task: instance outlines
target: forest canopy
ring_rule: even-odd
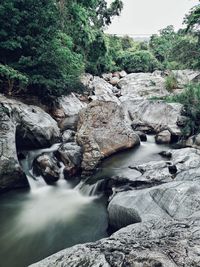
[[[5,0],[0,5],[0,91],[10,95],[22,93],[34,94],[41,96],[53,95],[57,96],[78,90],[80,89],[79,79],[80,75],[85,72],[89,72],[95,75],[99,75],[104,72],[110,72],[123,69],[129,72],[151,72],[157,69],[181,69],[185,68],[200,69],[200,37],[199,33],[200,13],[200,4],[193,8],[185,18],[184,22],[186,26],[186,30],[181,30],[175,32],[173,26],[169,26],[150,38],[150,42],[137,42],[128,36],[122,37],[105,34],[103,29],[111,23],[113,17],[119,15],[123,7],[123,1],[119,0],[113,0],[109,6],[105,0],[61,0],[57,1],[51,0]]]

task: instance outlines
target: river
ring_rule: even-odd
[[[35,157],[45,150],[36,150],[29,153],[27,158],[21,163],[28,177],[31,186],[30,190],[18,190],[1,195],[0,200],[0,212],[1,216],[0,225],[0,266],[5,267],[23,267],[40,260],[60,250],[76,244],[88,242],[97,240],[107,236],[108,219],[106,207],[106,201],[104,197],[96,196],[94,188],[95,184],[87,190],[87,186],[76,186],[64,180],[62,176],[55,186],[49,186],[45,184],[41,177],[36,182],[33,178],[31,172],[31,163]],[[141,163],[161,159],[158,153],[166,148],[166,146],[155,144],[153,136],[148,136],[148,142],[143,142],[137,148],[118,153],[103,161],[99,170],[95,176],[98,178],[115,175],[127,177],[132,177],[138,175],[137,171],[129,169],[128,166],[136,162]],[[52,152],[56,147],[55,145],[52,149],[45,149]]]

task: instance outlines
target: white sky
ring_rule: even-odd
[[[184,16],[194,6],[200,2],[197,0],[123,0],[124,6],[123,10],[120,16],[113,19],[112,25],[105,31],[113,34],[131,34],[140,35],[145,34],[150,35],[157,32],[161,29],[169,25],[174,25],[176,30],[177,29],[181,28]],[[112,0],[107,0],[108,2],[112,2]]]

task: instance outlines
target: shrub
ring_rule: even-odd
[[[1,91],[5,93],[10,96],[14,93],[14,90],[18,92],[19,92],[25,89],[28,83],[28,79],[26,75],[23,74],[11,67],[7,65],[0,64],[0,69]]]
[[[171,74],[170,75],[166,77],[165,81],[165,85],[166,89],[170,92],[174,89],[178,88],[178,82],[176,77],[173,73]]]
[[[128,73],[137,72],[152,72],[157,69],[161,69],[161,65],[157,60],[150,52],[146,51],[141,51],[133,52],[127,51],[129,52],[123,52],[119,58],[118,59],[118,63],[122,69],[126,70]]]
[[[200,85],[199,83],[197,84],[191,84],[187,86],[183,93],[170,97],[167,98],[167,101],[172,102],[177,102],[183,104],[183,113],[187,118],[185,125],[182,132],[184,137],[195,134],[200,133]]]

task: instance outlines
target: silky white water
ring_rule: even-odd
[[[0,212],[1,216],[0,225],[0,267],[25,267],[50,255],[58,251],[76,244],[94,241],[107,236],[107,219],[106,200],[95,196],[97,184],[91,185],[86,185],[82,182],[74,188],[71,184],[64,180],[62,172],[64,167],[61,163],[60,174],[60,179],[55,186],[47,186],[41,176],[35,178],[31,170],[33,161],[35,157],[43,152],[47,152],[51,153],[57,149],[58,144],[50,148],[43,150],[37,150],[29,152],[26,159],[22,161],[22,165],[31,186],[31,190],[25,190],[7,193],[0,197]],[[154,141],[154,137],[148,136],[148,142],[143,142],[140,147],[119,153],[105,160],[102,164],[102,168],[95,176],[97,177],[117,175],[127,177],[133,177],[138,175],[137,171],[129,169],[128,166],[137,162],[141,163],[153,160],[160,160],[159,152],[168,148],[165,146],[158,146]]]

